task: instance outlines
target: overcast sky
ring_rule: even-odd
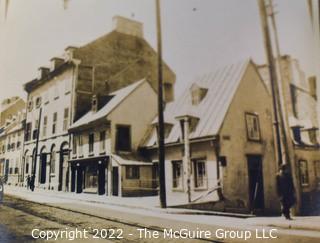
[[[63,0],[11,0],[7,20],[4,22],[4,0],[0,0],[0,100],[15,95],[24,96],[22,84],[36,77],[38,67],[48,65],[51,57],[61,55],[65,47],[72,45],[80,46],[112,30],[112,17],[116,15],[131,17],[144,23],[144,37],[152,46],[156,48],[155,15],[155,9],[154,0],[70,0],[68,10],[63,10]],[[166,62],[170,65],[177,75],[176,93],[179,94],[186,85],[197,76],[210,71],[216,67],[235,62],[250,57],[257,63],[264,63],[265,59],[257,0],[162,0],[163,48],[163,55]],[[279,30],[280,46],[282,54],[289,54],[299,59],[302,67],[308,74],[314,73],[315,67],[313,60],[311,25],[305,0],[275,0],[277,14],[276,18]]]

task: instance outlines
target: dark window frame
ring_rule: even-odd
[[[262,138],[261,133],[261,129],[259,115],[255,113],[249,112],[245,112],[245,119],[246,129],[247,139],[248,141],[257,142],[261,142]],[[257,124],[256,124],[258,127],[256,132],[258,133],[258,138],[252,137],[249,132],[249,122],[248,118],[251,117],[252,117],[256,119],[257,120]]]
[[[132,136],[131,125],[117,124],[116,127],[115,150],[121,152],[131,152],[132,150]],[[119,129],[128,129],[128,141],[129,143],[127,147],[123,147],[123,145],[120,146],[119,143]]]

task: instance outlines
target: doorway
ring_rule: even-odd
[[[248,167],[249,189],[249,203],[251,211],[259,211],[264,209],[264,192],[263,179],[262,160],[262,156],[260,155],[248,155],[247,157]]]
[[[112,193],[113,196],[118,196],[119,190],[119,172],[118,167],[113,167],[112,172],[112,184],[113,188]]]
[[[45,153],[41,153],[40,156],[40,162],[41,166],[40,171],[40,184],[42,184],[46,183],[46,170],[47,158],[47,154]]]

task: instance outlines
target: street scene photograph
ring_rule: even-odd
[[[0,0],[0,243],[65,242],[214,242],[221,243],[238,242],[261,243],[320,243],[320,0]]]

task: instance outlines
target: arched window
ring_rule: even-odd
[[[50,158],[51,156],[50,163],[50,173],[55,173],[56,155],[57,157],[55,145],[53,145],[51,149],[51,154]]]
[[[29,172],[29,168],[30,164],[29,166],[30,160],[30,156],[28,154],[28,149],[25,153],[24,157],[25,161],[25,174],[28,174]]]

